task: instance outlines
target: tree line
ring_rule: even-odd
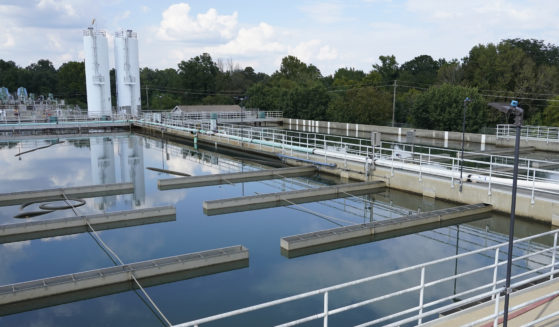
[[[230,61],[214,60],[206,53],[180,62],[176,69],[159,69],[141,68],[140,75],[142,90],[142,108],[151,110],[168,109],[180,104],[239,104],[247,108],[258,108],[262,110],[284,111],[284,117],[370,124],[391,125],[393,116],[397,125],[442,130],[461,130],[465,97],[472,100],[466,105],[467,130],[474,132],[484,127],[506,122],[507,117],[488,106],[488,102],[509,102],[515,98],[525,110],[525,124],[559,126],[559,47],[533,39],[506,39],[497,44],[475,45],[463,59],[435,59],[428,55],[421,55],[399,65],[394,55],[379,56],[379,64],[374,64],[368,72],[348,67],[338,69],[334,74],[324,76],[314,64],[305,63],[293,56],[284,57],[278,70],[270,75],[258,73],[251,67],[242,68]],[[70,104],[86,106],[85,71],[83,62],[68,62],[55,69],[50,61],[42,60],[23,68],[10,61],[0,60],[0,86],[8,87],[12,92],[22,85],[35,94],[54,93],[57,98],[64,98]],[[114,68],[111,72],[111,84],[114,102],[115,87]]]

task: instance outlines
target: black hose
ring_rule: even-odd
[[[20,211],[29,205],[37,203],[42,203],[38,206],[43,211],[37,211],[23,212],[18,214],[13,217],[16,218],[29,218],[49,213],[58,210],[64,210],[82,206],[85,205],[86,201],[82,199],[67,199],[70,201],[74,201],[77,203],[74,205],[69,204],[60,206],[54,205],[49,204],[57,201],[64,201],[62,200],[40,201],[36,201],[25,203],[20,206]]]
[[[45,210],[52,210],[50,211],[59,210],[64,210],[82,206],[85,205],[86,201],[82,199],[68,199],[68,201],[75,201],[78,203],[74,205],[68,204],[59,206],[53,205],[48,204],[55,201],[50,201],[46,203],[39,205],[39,208]]]

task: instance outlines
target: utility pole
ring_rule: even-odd
[[[397,82],[398,81],[394,80],[394,85],[393,83],[394,88],[393,95],[393,104],[392,121],[392,127],[396,126],[395,125],[395,108],[396,94]]]
[[[149,102],[148,89],[149,89],[147,85],[146,86],[146,110],[149,111]]]

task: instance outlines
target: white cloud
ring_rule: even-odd
[[[549,24],[559,26],[553,19],[559,7],[556,2],[544,0],[533,1],[529,3],[506,0],[485,1],[483,0],[461,1],[443,2],[435,0],[409,0],[406,4],[406,9],[416,14],[420,18],[436,24],[439,31],[445,31],[444,26],[457,27],[461,29],[472,28],[476,31],[483,31],[492,33],[505,31],[535,30],[543,28]],[[539,8],[548,8],[543,11]]]
[[[351,19],[343,15],[344,6],[342,3],[334,2],[319,2],[315,3],[301,6],[300,9],[302,11],[310,18],[314,21],[323,24],[330,24],[345,21],[351,20]]]
[[[13,48],[15,45],[15,40],[12,34],[11,34],[9,30],[8,33],[5,34],[5,38],[2,44],[2,47],[7,48]]]
[[[117,16],[117,20],[123,20],[129,18],[131,14],[131,11],[130,10],[126,10],[126,11],[122,13],[118,18]]]
[[[338,54],[337,50],[327,45],[320,47],[317,57],[318,60],[332,60],[337,58]]]
[[[198,14],[195,18],[190,16],[190,6],[186,3],[173,4],[161,14],[163,18],[158,29],[157,34],[161,39],[169,41],[178,41],[199,40],[210,41],[224,39],[230,39],[234,37],[237,26],[237,11],[230,15],[219,15],[216,9],[211,8],[205,13]]]
[[[53,0],[41,0],[37,3],[36,7],[39,9],[44,10],[54,9],[53,10],[63,13],[64,15],[71,16],[76,16],[76,11],[72,5],[67,1]]]
[[[225,44],[215,47],[209,47],[207,50],[218,55],[242,55],[254,53],[275,53],[285,51],[286,47],[277,41],[277,34],[275,30],[271,25],[265,23],[261,23],[257,26],[248,28],[241,28],[237,34],[236,38]]]
[[[309,41],[299,43],[296,47],[290,49],[289,54],[293,55],[305,62],[312,62],[314,60],[322,61],[327,60],[332,60],[337,58],[338,54],[337,50],[328,45],[322,45],[322,41],[314,39]]]

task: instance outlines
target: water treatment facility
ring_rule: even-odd
[[[0,207],[0,326],[70,326],[83,325],[178,326],[499,326],[505,318],[513,326],[549,326],[557,324],[559,313],[557,255],[559,216],[559,128],[542,126],[498,125],[492,135],[295,119],[276,111],[175,110],[166,112],[141,110],[137,34],[129,29],[114,34],[118,98],[116,110],[112,110],[106,32],[89,28],[83,32],[85,55],[88,113],[60,110],[54,120],[32,111],[8,112],[0,121]],[[511,214],[514,218],[513,243],[509,243]]]

